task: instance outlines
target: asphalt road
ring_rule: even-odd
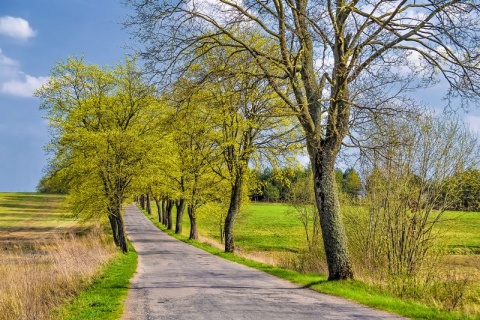
[[[217,257],[175,239],[156,228],[135,206],[130,205],[126,208],[125,221],[128,235],[139,255],[137,273],[131,282],[131,288],[128,295],[123,319],[141,320],[146,319],[192,319],[199,320],[258,319],[262,320],[276,319],[400,319],[400,317],[359,305],[343,299],[318,293],[298,286],[260,271]]]

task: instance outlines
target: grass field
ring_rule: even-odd
[[[62,206],[64,196],[54,195],[43,195],[31,193],[0,193],[0,243],[4,248],[10,245],[19,246],[29,243],[47,242],[51,240],[54,235],[61,235],[73,232],[78,233],[88,229],[88,225],[78,225],[74,218],[68,216]]]
[[[444,238],[446,246],[452,249],[452,252],[460,254],[467,253],[471,253],[480,254],[480,212],[466,212],[446,211],[443,217],[443,221],[438,226]]]
[[[122,312],[122,301],[127,292],[128,282],[136,267],[136,253],[119,256],[113,245],[106,238],[102,227],[93,223],[81,225],[62,208],[63,196],[22,193],[0,193],[0,320],[25,319],[116,319]],[[91,304],[82,307],[95,317],[81,316],[78,309],[86,301]],[[67,301],[71,301],[69,307],[52,314],[52,311],[61,306]],[[90,292],[75,299],[77,294],[90,287]],[[97,301],[99,298],[109,306],[104,306]],[[107,263],[116,256],[112,263]]]

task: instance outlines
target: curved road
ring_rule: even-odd
[[[401,319],[399,317],[356,304],[340,298],[317,293],[311,290],[301,288],[288,282],[265,273],[212,255],[175,239],[156,228],[133,204],[126,207],[125,220],[128,235],[139,255],[139,262],[136,275],[132,280],[126,303],[126,311],[122,319],[140,320],[145,319],[202,319],[209,320],[248,319],[296,319]]]

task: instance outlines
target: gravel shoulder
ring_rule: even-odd
[[[242,319],[397,319],[404,319],[382,311],[378,311],[340,298],[315,292],[298,286],[260,271],[214,256],[171,237],[157,228],[133,204],[126,207],[125,220],[128,236],[138,253],[139,260],[136,274],[132,281],[126,303],[126,308],[123,319],[180,319],[231,320]]]

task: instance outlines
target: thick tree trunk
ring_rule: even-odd
[[[117,222],[113,214],[109,212],[108,216],[111,227],[113,238],[115,244],[118,248],[120,245],[118,236],[117,223]]]
[[[225,238],[225,252],[234,252],[234,226],[235,220],[240,210],[241,206],[242,198],[243,176],[243,171],[239,170],[238,172],[231,190],[231,194],[229,208],[225,220],[224,230]]]
[[[188,205],[187,210],[190,222],[190,232],[189,239],[194,240],[198,239],[198,231],[196,221],[196,213],[195,206],[191,205]]]
[[[127,244],[125,231],[123,217],[119,211],[117,218],[116,216],[117,224],[117,226],[119,242],[119,246],[123,253],[128,253],[128,248]]]
[[[111,204],[108,210],[109,212],[109,219],[111,226],[115,244],[121,249],[123,253],[127,253],[128,249],[125,232],[123,217],[121,213],[121,205],[115,204]]]
[[[151,205],[150,196],[148,193],[145,198],[146,198],[146,209],[148,214],[151,214],[152,213],[151,209]]]
[[[329,273],[328,280],[336,280],[353,278],[353,273],[351,263],[348,252],[346,235],[341,214],[337,188],[336,186],[334,166],[335,160],[334,152],[324,146],[323,148],[308,148],[310,155],[314,177],[314,184],[315,198],[320,218],[320,222]],[[313,141],[307,141],[311,147]]]
[[[183,198],[177,201],[176,202],[176,220],[175,233],[177,234],[181,234],[182,232],[182,224],[183,214],[185,206],[185,198],[184,200]]]
[[[168,230],[172,230],[173,228],[172,209],[173,211],[174,201],[172,200],[167,200],[167,228]]]
[[[142,194],[140,197],[140,206],[144,211],[145,207],[145,196]]]

